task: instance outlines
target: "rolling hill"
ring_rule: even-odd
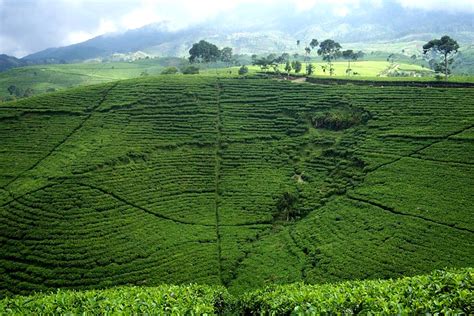
[[[408,87],[304,84],[265,79],[206,76],[162,76],[92,85],[0,104],[0,137],[2,141],[0,160],[0,290],[1,296],[56,289],[94,289],[129,284],[144,286],[190,283],[221,285],[236,293],[270,284],[301,281],[319,283],[359,279],[387,278],[426,273],[445,267],[473,267],[474,221],[473,211],[474,92],[472,88],[426,88]]]

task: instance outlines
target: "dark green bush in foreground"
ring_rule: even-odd
[[[408,277],[396,280],[375,280],[346,282],[338,284],[311,285],[297,284],[273,286],[245,294],[239,298],[232,297],[224,287],[195,285],[183,286],[135,287],[121,287],[104,290],[80,291],[67,291],[59,290],[53,294],[39,294],[27,297],[21,296],[0,300],[0,314],[63,314],[67,313],[92,315],[103,314],[215,314],[270,314],[274,315],[289,314],[353,313],[402,314],[448,313],[453,314],[474,314],[474,269],[468,268],[459,270],[437,271],[425,276]]]

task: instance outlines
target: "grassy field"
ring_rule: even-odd
[[[267,285],[300,281],[318,283],[415,275],[446,267],[473,267],[474,223],[473,207],[474,167],[474,90],[467,88],[433,88],[312,85],[273,80],[213,77],[209,76],[166,76],[128,80],[72,89],[0,104],[0,137],[2,141],[0,160],[0,292],[2,296],[55,289],[94,289],[129,284],[144,286],[192,283],[224,285],[234,294]]]
[[[460,314],[469,315],[474,312],[473,300],[474,286],[474,272],[472,268],[452,271],[436,271],[428,275],[393,280],[357,281],[312,286],[300,283],[288,285],[274,286],[244,294],[238,297],[230,295],[225,288],[217,286],[172,286],[164,285],[157,287],[121,287],[104,290],[74,291],[62,290],[49,294],[38,294],[33,296],[6,298],[0,301],[0,313],[5,315],[44,314],[80,314],[84,315],[135,314],[200,315],[204,314],[249,315],[255,314],[266,315],[279,315],[296,314],[301,315],[328,314],[365,314],[369,313],[389,315],[400,314]]]

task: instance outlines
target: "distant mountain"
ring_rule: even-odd
[[[152,55],[165,56],[185,56],[193,43],[201,39],[206,39],[221,47],[226,46],[232,47],[235,53],[297,52],[296,40],[300,39],[304,44],[313,38],[322,39],[332,38],[342,43],[359,43],[361,48],[367,43],[376,43],[408,41],[425,41],[448,34],[462,43],[474,43],[474,14],[453,14],[442,12],[415,10],[407,10],[395,3],[389,2],[378,8],[363,8],[355,9],[342,18],[327,10],[310,10],[306,12],[285,11],[280,8],[269,12],[264,19],[254,18],[256,22],[239,22],[239,17],[244,16],[245,12],[234,11],[232,16],[219,16],[205,23],[176,31],[172,31],[164,24],[154,24],[122,33],[102,35],[78,44],[57,48],[51,48],[26,56],[22,60],[35,62],[54,61],[72,62],[96,58],[106,58],[115,53],[124,54],[139,51]],[[246,21],[253,20],[247,17]]]
[[[23,60],[19,59],[15,57],[4,54],[0,54],[0,72],[7,70],[11,68],[24,66],[27,65],[27,62]]]

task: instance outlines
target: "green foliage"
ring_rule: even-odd
[[[201,75],[197,76],[155,76],[77,88],[3,103],[0,107],[0,136],[2,147],[0,164],[0,295],[24,294],[61,288],[87,290],[129,284],[152,286],[163,284],[223,284],[233,293],[272,284],[297,282],[322,283],[356,279],[397,277],[424,273],[444,267],[468,267],[474,265],[474,253],[466,251],[466,246],[474,243],[471,189],[474,185],[472,164],[474,105],[473,88],[427,88],[395,86],[297,84],[286,81]],[[333,112],[352,120],[353,111],[370,114],[371,120],[345,129],[314,128],[311,118]],[[278,198],[285,192],[297,192],[297,201],[292,208],[300,214],[288,222],[274,221]]]
[[[85,314],[89,315],[116,314],[163,314],[170,315],[235,314],[248,315],[257,314],[266,315],[303,314],[376,314],[462,314],[469,315],[474,312],[474,270],[470,268],[457,270],[439,271],[426,275],[390,280],[357,281],[335,284],[309,285],[301,283],[287,285],[273,286],[247,293],[237,297],[230,295],[225,288],[217,286],[208,286],[192,285],[182,286],[162,285],[158,287],[120,287],[103,290],[78,291],[62,290],[49,294],[38,294],[31,296],[19,296],[0,300],[0,314],[5,315],[48,314]]]
[[[178,69],[175,67],[168,67],[164,69],[163,69],[161,73],[162,74],[168,75],[169,74],[174,74],[178,73]]]
[[[244,75],[248,73],[248,67],[244,65],[243,65],[239,68],[238,73],[240,75]]]
[[[175,315],[200,315],[221,313],[225,303],[232,302],[232,299],[224,288],[217,286],[209,286],[193,285],[183,286],[164,285],[157,287],[119,287],[106,290],[76,291],[68,291],[60,290],[51,294],[39,294],[27,297],[6,298],[0,301],[0,311],[1,315],[50,314],[73,314],[98,315],[127,314],[154,315],[158,314]]]
[[[191,63],[198,62],[205,62],[205,63],[218,61],[217,60],[221,57],[221,53],[217,46],[204,40],[202,40],[197,43],[194,43],[192,47],[189,51],[189,56],[190,54],[189,60]]]
[[[291,72],[292,68],[292,67],[289,61],[287,61],[285,65],[285,70],[287,73],[288,74]]]
[[[359,109],[349,108],[345,108],[341,109],[337,109],[317,114],[317,115],[312,118],[312,123],[315,128],[324,128],[336,131],[346,129],[359,124],[368,122],[369,115],[363,111]]]
[[[450,71],[449,67],[454,61],[454,57],[457,52],[459,48],[459,44],[453,39],[448,36],[444,36],[439,39],[434,39],[423,45],[423,54],[432,53],[434,62],[432,67],[435,71],[444,73],[447,80]],[[443,60],[441,63],[435,62],[439,54]]]
[[[275,214],[275,218],[278,219],[286,220],[287,222],[291,219],[295,219],[300,215],[296,206],[298,199],[297,193],[285,191],[278,199],[276,205],[277,211]]]
[[[306,67],[306,74],[309,76],[313,74],[315,69],[316,68],[312,65],[314,64],[309,63],[311,64],[307,64]]]
[[[336,284],[312,285],[298,284],[274,286],[246,294],[239,302],[239,310],[245,314],[279,315],[290,314],[340,314],[381,314],[385,315],[406,314],[464,314],[468,315],[474,312],[474,269],[443,271],[436,271],[429,275],[393,280],[359,281]]]
[[[196,66],[192,65],[190,65],[185,67],[180,71],[184,74],[199,74],[200,68]]]
[[[302,69],[302,63],[300,61],[296,60],[291,63],[292,68],[294,69],[295,73],[299,73]]]
[[[233,55],[232,52],[232,48],[228,47],[224,47],[220,52],[220,57],[221,61],[228,63],[231,63],[233,59],[232,60]]]
[[[317,52],[322,57],[324,61],[328,62],[329,68],[329,72],[331,76],[334,74],[334,69],[332,63],[335,59],[336,59],[341,56],[340,49],[342,48],[340,44],[331,39],[327,39],[320,43],[320,47]]]

